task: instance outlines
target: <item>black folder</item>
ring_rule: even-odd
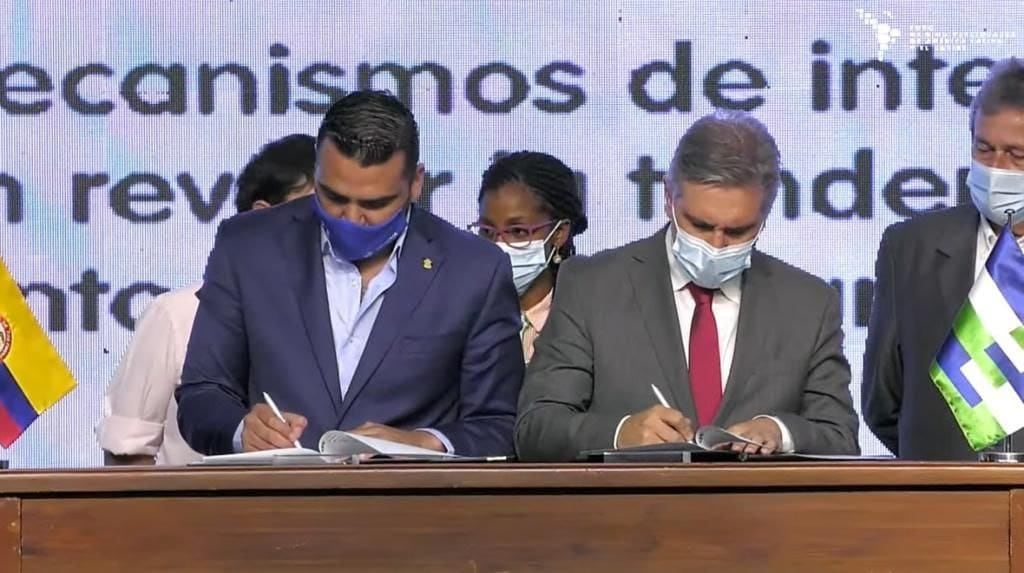
[[[732,462],[743,461],[749,458],[748,454],[724,450],[708,450],[691,443],[665,443],[652,445],[613,449],[588,450],[580,453],[578,459],[582,461],[597,463],[690,463],[713,462]]]
[[[856,456],[834,455],[785,454],[758,455],[722,450],[709,450],[691,443],[664,443],[659,444],[616,449],[589,450],[581,452],[578,457],[579,461],[595,463],[687,463],[762,462],[865,462],[893,460],[893,456]]]

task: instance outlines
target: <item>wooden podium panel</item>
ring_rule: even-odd
[[[1007,572],[1009,561],[1006,545],[1008,518],[1006,493],[913,493],[879,492],[842,494],[661,494],[526,496],[366,496],[343,498],[333,496],[26,500],[23,507],[24,572],[117,571],[129,562],[139,571],[225,571],[350,571],[373,572],[538,571],[581,572],[614,571],[852,571]]]
[[[7,517],[21,515],[0,539],[0,560],[19,553],[22,573],[76,571],[186,571],[531,572],[678,571],[839,572],[854,571],[983,573],[1024,570],[1024,472],[1012,467],[869,464],[823,466],[802,464],[709,466],[366,466],[306,469],[182,469],[0,474]]]
[[[20,500],[16,498],[1,498],[0,503],[0,572],[15,572],[19,571],[21,559],[20,548],[21,537]]]

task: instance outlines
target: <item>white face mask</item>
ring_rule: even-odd
[[[751,255],[757,236],[746,242],[721,248],[716,248],[699,238],[685,232],[676,221],[674,208],[672,212],[672,217],[676,232],[672,248],[675,257],[694,283],[702,287],[712,289],[720,288],[722,284],[739,275],[751,265]]]
[[[989,167],[973,160],[966,180],[971,192],[972,202],[985,218],[997,225],[1007,225],[1007,210],[1015,211],[1012,218],[1014,224],[1024,221],[1024,172]]]
[[[518,243],[513,247],[500,241],[495,244],[508,255],[511,261],[514,281],[518,293],[521,297],[530,286],[548,266],[557,251],[552,248],[550,254],[546,252],[547,243],[564,221],[558,221],[549,233],[544,239]]]

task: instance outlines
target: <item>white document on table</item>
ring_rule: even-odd
[[[219,455],[204,456],[201,464],[232,463],[248,463],[257,464],[263,462],[271,465],[276,458],[303,456],[320,456],[343,457],[363,454],[399,458],[421,459],[458,458],[458,456],[396,442],[336,430],[327,432],[321,437],[318,450],[303,448],[287,448]]]

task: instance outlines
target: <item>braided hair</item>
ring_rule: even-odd
[[[498,156],[484,173],[477,201],[481,203],[486,193],[496,190],[505,184],[515,182],[523,185],[530,190],[540,202],[544,210],[556,221],[567,220],[570,226],[570,236],[558,252],[562,259],[572,256],[575,252],[573,237],[587,230],[588,222],[573,171],[556,157],[542,152],[520,151]]]

